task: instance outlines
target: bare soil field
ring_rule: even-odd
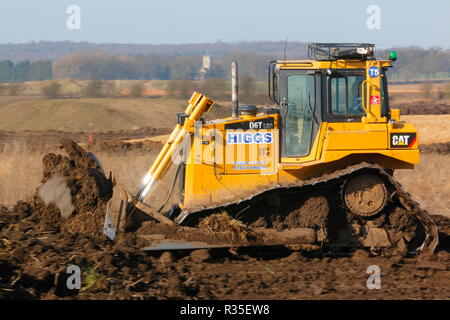
[[[421,163],[413,170],[398,170],[394,173],[394,177],[403,185],[408,192],[412,194],[413,198],[417,201],[427,210],[433,214],[441,214],[450,217],[450,183],[448,179],[450,176],[450,155],[428,154],[424,153],[421,157]]]
[[[71,140],[65,139],[62,143],[69,158],[52,153],[44,156],[41,183],[48,181],[56,174],[64,174],[75,197],[71,197],[76,212],[68,219],[63,219],[55,204],[45,205],[36,192],[30,200],[8,207],[0,206],[0,298],[5,299],[400,299],[449,299],[450,253],[450,218],[439,215],[432,216],[440,228],[440,244],[435,255],[410,258],[396,255],[390,257],[370,256],[368,252],[360,250],[350,254],[322,251],[296,250],[285,248],[227,250],[223,249],[168,252],[151,254],[141,251],[137,237],[133,233],[114,244],[101,236],[102,218],[106,201],[111,195],[111,181],[104,176],[95,162]],[[82,288],[70,291],[66,285],[68,277],[66,270],[69,265],[78,265],[82,272]],[[381,289],[369,290],[366,285],[368,274],[367,267],[377,265],[382,273]]]
[[[441,226],[441,245],[435,255],[429,259],[394,257],[389,258],[369,257],[366,252],[358,251],[348,258],[324,254],[314,256],[301,251],[273,249],[261,251],[243,250],[236,252],[216,250],[200,250],[189,252],[164,253],[160,255],[147,254],[129,245],[114,244],[82,234],[65,234],[41,224],[32,214],[27,206],[22,204],[7,212],[3,209],[0,222],[0,267],[2,271],[0,279],[0,299],[249,299],[445,299],[449,299],[450,259],[450,222],[448,218],[433,217]],[[83,282],[80,290],[68,290],[66,286],[67,277],[66,268],[73,264],[81,268]],[[380,290],[369,290],[366,286],[368,275],[367,268],[373,265],[380,266],[382,281]]]
[[[402,115],[435,115],[450,114],[450,104],[448,103],[432,101],[415,101],[413,102],[408,102],[396,104],[392,105],[391,108],[396,108],[400,109]]]

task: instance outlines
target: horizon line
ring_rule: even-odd
[[[196,42],[174,43],[155,43],[133,42],[128,43],[124,42],[102,42],[84,41],[62,40],[31,40],[27,42],[8,42],[0,43],[0,45],[25,45],[29,44],[50,43],[65,43],[82,44],[105,45],[125,45],[160,46],[173,46],[196,45],[205,45],[228,44],[251,43],[284,43],[286,40],[245,40],[227,41],[205,42]],[[401,44],[387,46],[374,43],[376,47],[384,49],[395,48],[407,48],[416,47],[422,49],[429,49],[438,48],[444,50],[450,50],[450,48],[445,48],[441,46],[437,45],[424,46],[416,44],[400,45]],[[318,41],[308,41],[292,40],[287,43],[307,44],[311,43],[315,43]],[[351,43],[359,43],[357,40]],[[348,42],[341,42],[344,43],[350,43]],[[321,41],[325,43],[327,41]]]

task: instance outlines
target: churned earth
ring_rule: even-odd
[[[350,257],[335,257],[324,254],[314,255],[303,252],[277,248],[262,251],[248,250],[201,250],[150,255],[129,244],[115,244],[100,238],[80,233],[59,232],[39,222],[28,203],[20,203],[10,210],[2,208],[0,224],[0,298],[5,299],[448,299],[450,295],[450,220],[441,216],[433,216],[441,228],[441,243],[435,255],[428,258],[382,257],[370,257],[366,251],[357,251]],[[80,290],[68,290],[66,284],[68,276],[67,267],[73,264],[79,266],[82,272],[82,285]],[[367,289],[368,268],[374,265],[379,266],[381,273],[381,289]]]
[[[434,255],[427,257],[371,257],[368,252],[360,250],[350,254],[297,250],[280,247],[233,249],[221,249],[149,253],[141,250],[135,233],[116,243],[106,240],[101,231],[106,203],[111,196],[113,181],[87,153],[70,139],[63,139],[62,144],[68,156],[51,153],[45,156],[41,184],[32,200],[18,202],[15,206],[5,207],[0,205],[0,299],[450,299],[450,219],[443,216],[432,216],[440,228],[440,243]],[[81,271],[81,288],[69,290],[67,284],[70,274],[66,272],[70,265],[77,265]],[[67,194],[71,201],[54,203],[50,200],[57,195],[42,190],[42,185],[54,183],[61,194]],[[202,223],[204,230],[223,228],[225,216],[218,216]],[[367,283],[372,271],[379,269],[381,273],[380,289],[369,289]],[[232,236],[239,238],[247,234],[243,226],[234,224]],[[67,184],[61,184],[58,179],[63,179]]]

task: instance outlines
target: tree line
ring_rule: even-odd
[[[383,50],[376,55],[378,59],[387,58],[389,50],[395,50],[398,54],[398,59],[394,64],[394,68],[389,71],[389,79],[400,80],[432,79],[443,78],[450,78],[450,50],[444,50],[441,48],[437,47],[425,49],[415,46],[411,46],[411,47]]]
[[[31,62],[27,60],[14,63],[9,60],[0,61],[0,82],[6,82],[40,80],[67,78],[85,80],[92,80],[96,79],[111,80],[121,79],[128,80],[191,80],[198,79],[202,61],[202,54],[186,55],[152,54],[148,55],[114,55],[99,51],[94,51],[89,53],[73,53],[65,56],[55,61],[39,61]],[[399,58],[394,68],[389,71],[389,78],[396,80],[407,80],[441,78],[450,78],[450,51],[437,48],[425,49],[418,47],[397,48]],[[233,60],[239,61],[239,75],[252,77],[257,81],[266,81],[268,61],[281,58],[273,55],[244,52],[235,52],[220,55],[212,56],[212,66],[202,78],[209,79],[228,79],[230,75],[230,65]],[[389,50],[381,50],[376,53],[379,59],[387,57]],[[304,58],[299,52],[299,59]]]
[[[0,61],[0,82],[9,82],[32,81],[38,81],[52,79],[53,75],[52,69],[52,65],[51,61],[39,61],[31,62],[27,60],[15,63],[9,60]]]
[[[53,67],[53,72],[56,78],[95,79],[151,79],[170,80],[195,79],[199,77],[199,70],[201,66],[202,55],[179,56],[162,55],[118,56],[107,54],[103,52],[95,52],[91,53],[81,53],[71,54],[56,61]],[[404,80],[450,78],[450,50],[445,50],[437,47],[428,49],[413,46],[404,48],[380,50],[376,52],[377,59],[387,59],[389,50],[397,50],[399,58],[394,64],[394,68],[389,71],[389,79]],[[224,79],[230,77],[230,64],[234,59],[239,63],[239,74],[245,76],[251,76],[258,81],[267,80],[267,69],[269,61],[279,59],[279,56],[244,52],[235,52],[222,55],[212,56],[212,69],[205,75],[205,79]],[[304,55],[300,54],[294,59],[304,59]]]
[[[116,56],[97,51],[92,53],[76,53],[68,55],[54,62],[53,67],[53,71],[55,78],[68,78],[85,80],[90,79],[99,79],[112,80],[116,79],[133,80],[150,80],[154,79],[163,80],[178,80],[189,79],[194,80],[200,77],[199,71],[202,63],[202,55],[182,56],[157,55],[135,56]],[[207,79],[221,79],[229,77],[231,61],[237,60],[240,65],[240,74],[247,75],[251,75],[259,80],[266,78],[267,62],[270,57],[260,55],[241,53],[213,58],[212,66],[203,77]]]

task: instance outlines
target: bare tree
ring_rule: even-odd
[[[168,83],[166,90],[167,90],[167,96],[170,98],[177,98],[177,82],[173,80],[169,80]]]
[[[25,86],[21,83],[20,82],[16,82],[8,85],[6,89],[7,95],[11,96],[15,96],[20,94],[21,92],[25,90]]]
[[[230,99],[230,83],[224,79],[208,79],[201,82],[198,90],[204,94],[215,100],[226,100]]]
[[[432,83],[428,82],[426,82],[422,87],[422,94],[423,98],[427,99],[431,99],[432,97],[432,91],[433,87]]]
[[[180,80],[179,83],[178,93],[177,97],[180,99],[187,99],[192,95],[193,89],[193,85],[191,80],[190,80],[184,79],[186,80]]]
[[[42,87],[41,92],[46,98],[52,99],[59,98],[61,95],[61,91],[62,87],[60,83],[56,81],[53,81],[48,84]]]
[[[93,98],[100,98],[105,97],[105,85],[103,80],[91,80],[86,84],[82,90],[82,94],[84,97]]]
[[[115,82],[113,81],[104,81],[103,84],[103,92],[104,96],[111,97],[116,97],[117,95],[117,87]]]
[[[132,84],[130,88],[130,96],[134,98],[138,98],[143,97],[144,93],[144,86],[142,82],[136,82]]]
[[[256,88],[254,78],[251,76],[243,76],[238,80],[240,80],[239,95],[240,100],[244,103],[254,103],[255,99],[255,92]]]

